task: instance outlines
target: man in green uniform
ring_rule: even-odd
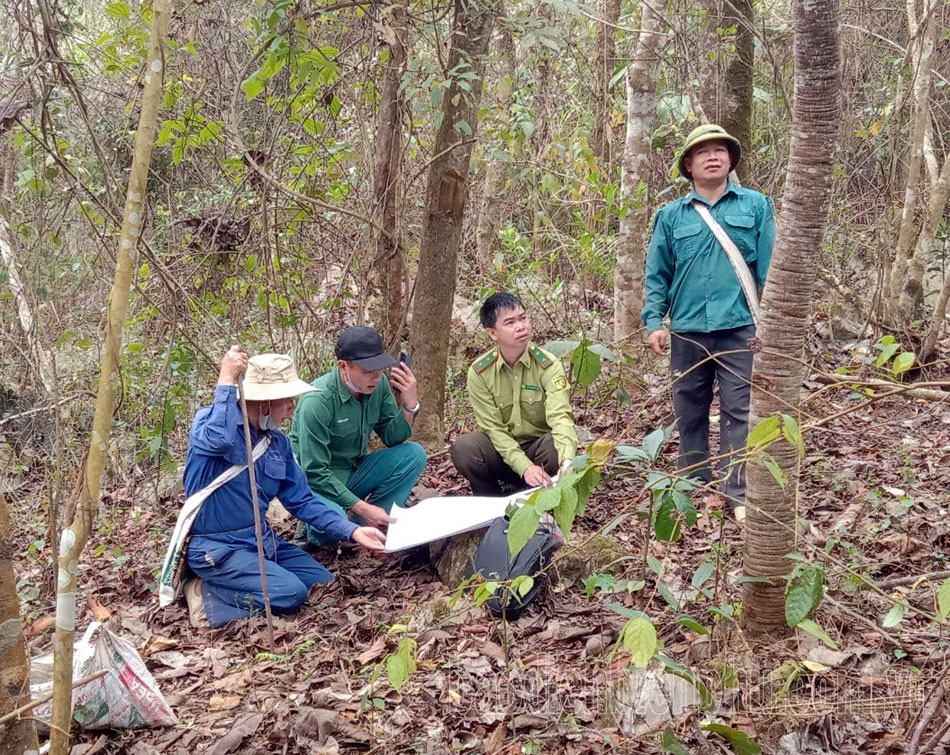
[[[468,372],[467,386],[479,431],[459,437],[451,449],[451,457],[457,469],[470,482],[474,495],[503,495],[527,487],[550,485],[552,476],[561,468],[570,467],[576,454],[578,440],[572,416],[568,384],[560,360],[531,342],[531,324],[520,298],[503,292],[490,296],[481,307],[480,322],[496,346],[473,362]]]
[[[312,382],[313,390],[298,402],[291,429],[291,440],[294,452],[305,473],[311,490],[332,508],[359,523],[381,528],[395,520],[388,515],[393,506],[404,506],[426,463],[426,453],[418,443],[410,442],[413,421],[419,410],[417,380],[407,364],[397,362],[385,351],[381,336],[371,327],[359,326],[345,329],[336,343],[337,368]],[[332,538],[308,524],[307,541],[318,546],[331,542]],[[368,454],[368,441],[374,431],[386,447]],[[390,383],[399,390],[402,406],[397,405]],[[388,378],[384,371],[391,367]]]

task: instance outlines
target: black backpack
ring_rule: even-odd
[[[500,517],[493,522],[484,536],[477,550],[471,575],[480,573],[485,580],[498,581],[508,581],[522,575],[529,575],[534,578],[534,584],[524,596],[515,595],[508,588],[501,588],[484,604],[495,617],[502,617],[508,620],[517,620],[531,601],[537,596],[544,584],[546,574],[539,574],[552,553],[563,544],[563,537],[555,524],[542,521],[539,525],[536,533],[512,560],[507,539],[508,521],[507,517]]]

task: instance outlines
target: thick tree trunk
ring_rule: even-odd
[[[917,220],[916,214],[919,192],[919,183],[924,150],[924,142],[930,115],[930,94],[932,78],[932,60],[935,43],[935,24],[932,17],[932,0],[925,0],[921,19],[925,27],[919,30],[914,2],[907,3],[909,34],[920,38],[918,52],[915,57],[914,102],[914,113],[911,123],[911,138],[909,148],[909,161],[898,237],[892,263],[886,275],[886,302],[892,310],[899,307],[901,294],[908,272],[907,267],[913,252],[913,243]]]
[[[495,0],[455,0],[455,13],[448,70],[453,72],[452,84],[445,93],[428,178],[420,256],[413,308],[411,342],[418,370],[421,411],[416,421],[414,436],[430,448],[443,444],[443,423],[446,369],[461,231],[468,190],[470,160],[476,132],[485,55],[496,13]]]
[[[754,40],[753,28],[754,14],[751,0],[706,0],[703,4],[709,19],[707,39],[714,44],[714,54],[706,59],[702,67],[700,100],[707,120],[722,126],[740,141],[742,152],[746,157],[740,164],[737,171],[740,177],[744,177],[751,158],[751,128],[753,92]],[[719,30],[735,27],[735,52],[724,60],[722,40]]]
[[[376,325],[383,334],[385,344],[400,343],[404,321],[405,295],[404,287],[405,269],[405,254],[397,216],[398,188],[403,154],[403,122],[404,102],[399,89],[406,66],[406,8],[397,5],[392,8],[391,23],[383,27],[389,57],[384,70],[377,122],[373,187],[374,200],[372,218],[377,227],[373,230],[372,253],[372,267],[373,287],[378,296],[379,314]]]
[[[616,59],[615,41],[616,37],[616,27],[619,19],[621,7],[620,0],[600,0],[599,13],[602,20],[597,24],[596,46],[594,60],[594,87],[593,91],[594,129],[591,135],[591,149],[600,162],[602,170],[609,171],[612,161],[610,116],[612,111],[609,83],[613,75]]]
[[[28,659],[16,588],[16,581],[13,563],[14,548],[11,538],[8,508],[5,497],[0,493],[0,717],[30,702]],[[0,755],[22,755],[28,751],[37,751],[37,739],[32,717],[28,716],[0,725]]]
[[[787,180],[775,248],[763,297],[758,334],[764,350],[755,355],[750,427],[776,412],[789,412],[789,406],[799,405],[803,366],[784,356],[801,357],[831,198],[834,156],[840,113],[839,0],[794,0],[793,9],[795,32],[795,78],[792,134]],[[771,579],[771,584],[748,582],[743,585],[744,620],[751,633],[781,633],[786,627],[784,608],[785,576],[791,571],[788,556],[794,549],[799,462],[797,448],[781,438],[767,449],[788,477],[788,483],[783,489],[763,464],[753,462],[747,466],[747,496],[749,512],[745,523],[744,570],[747,576]]]
[[[486,272],[492,268],[497,236],[507,198],[503,194],[507,182],[509,161],[489,156],[486,160],[485,174],[482,184],[481,200],[476,231],[476,244],[477,258],[482,271]],[[500,67],[496,91],[497,101],[495,106],[502,122],[510,123],[509,110],[513,100],[514,89],[518,72],[513,40],[509,31],[503,27],[496,36]]]
[[[116,257],[116,262],[101,359],[98,392],[85,468],[80,484],[72,521],[64,528],[60,538],[54,653],[54,692],[51,728],[51,755],[66,755],[69,748],[69,732],[71,716],[72,665],[76,610],[77,575],[80,556],[91,531],[99,504],[101,479],[105,467],[115,407],[116,384],[119,376],[122,333],[127,314],[132,275],[137,263],[137,247],[144,217],[147,178],[155,136],[157,111],[161,101],[164,66],[164,44],[170,16],[170,0],[152,0],[153,19],[146,62],[139,123],[134,142],[132,162]]]
[[[649,221],[649,207],[646,194],[653,127],[656,109],[656,89],[659,66],[658,53],[663,36],[657,32],[661,20],[651,6],[643,3],[639,37],[626,75],[627,107],[626,137],[622,163],[621,190],[625,211],[620,223],[617,239],[617,258],[614,270],[614,341],[619,343],[631,337],[640,327],[639,315],[643,299],[645,252]]]

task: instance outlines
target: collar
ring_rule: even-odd
[[[519,359],[508,369],[513,369],[516,365],[521,364],[526,367],[530,367],[530,350],[534,345],[533,341],[529,341]],[[500,350],[500,348],[496,346],[496,350],[498,351],[498,358],[496,363],[499,366],[495,369],[501,369],[501,365],[508,366],[506,361]]]
[[[685,198],[685,202],[690,205],[693,200],[696,200],[710,207],[714,206],[709,203],[707,199],[698,194],[691,183],[691,189],[689,193]],[[737,197],[739,188],[733,181],[729,180],[726,187],[721,196],[717,199],[716,204],[723,200],[722,199],[731,194]]]
[[[340,368],[337,366],[334,370],[334,378],[335,388],[338,393],[341,402],[345,402],[349,400],[357,400],[344,384],[341,373]]]

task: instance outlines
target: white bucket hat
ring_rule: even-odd
[[[266,401],[294,397],[315,390],[311,385],[299,379],[293,360],[289,355],[271,353],[254,356],[249,359],[242,385],[246,401]]]

